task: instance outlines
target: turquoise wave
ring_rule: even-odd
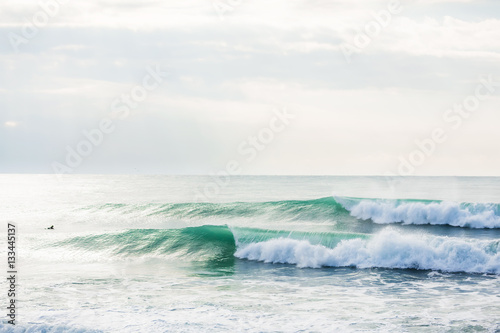
[[[206,260],[226,260],[233,257],[236,247],[235,239],[230,229],[225,226],[204,225],[197,227],[191,227],[180,229],[133,229],[122,232],[73,237],[53,244],[54,247],[70,247],[87,251],[104,252],[108,255],[120,257],[141,256],[158,256],[170,254],[201,261]]]
[[[167,260],[173,258],[182,262],[200,263],[206,267],[213,269],[232,267],[237,259],[294,265],[313,268],[328,267],[347,267],[368,268],[372,267],[431,270],[454,272],[487,273],[500,274],[500,240],[481,240],[418,234],[406,234],[391,228],[387,228],[374,235],[338,232],[303,232],[283,230],[271,230],[251,228],[236,228],[225,226],[202,225],[204,226],[165,230],[155,229],[137,229],[124,232],[72,237],[51,245],[64,251],[70,248],[101,253],[107,257],[135,258],[142,257],[154,257]]]
[[[133,205],[127,204],[116,204],[110,203],[86,208],[87,210],[117,212],[130,214],[137,213],[141,213],[147,216],[160,216],[184,219],[230,218],[237,218],[268,217],[274,219],[330,219],[334,217],[348,214],[348,211],[332,197],[312,200],[293,200],[266,202],[244,202],[222,203],[177,203]]]

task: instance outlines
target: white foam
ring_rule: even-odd
[[[393,223],[416,224],[449,225],[454,226],[476,228],[500,228],[500,217],[498,214],[498,205],[494,204],[461,204],[453,202],[402,202],[395,200],[378,200],[339,198],[335,199],[348,210],[352,216],[365,220],[371,219],[374,223],[385,224]]]
[[[338,267],[350,267],[367,268],[372,267],[433,270],[452,272],[489,273],[500,274],[500,241],[470,241],[457,238],[431,236],[427,235],[406,235],[393,230],[385,230],[370,239],[366,240],[360,239],[344,240],[334,248],[330,248],[320,245],[312,245],[308,241],[283,238],[274,239],[263,242],[241,245],[234,255],[239,258],[274,263],[280,263],[295,264],[300,267],[318,268],[323,266]]]

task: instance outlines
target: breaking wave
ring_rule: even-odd
[[[335,199],[356,218],[366,220],[371,220],[376,223],[381,224],[397,223],[423,225],[423,224],[436,225],[447,225],[459,227],[478,228],[500,228],[500,205],[489,203],[461,203],[441,201],[407,200],[362,199],[339,197]]]
[[[239,258],[273,263],[294,264],[300,267],[309,267],[313,268],[326,267],[346,267],[369,268],[373,267],[386,268],[432,270],[451,272],[487,273],[500,274],[500,241],[483,241],[424,235],[405,235],[393,230],[386,229],[368,239],[357,238],[342,241],[333,248],[318,244],[312,244],[306,240],[299,240],[287,238],[279,238],[261,242],[240,245],[234,256]]]
[[[145,229],[129,230],[124,232],[72,237],[50,245],[53,248],[65,247],[65,252],[75,249],[86,252],[106,253],[106,257],[134,258],[153,256],[157,258],[179,257],[192,261],[200,261],[208,263],[233,263],[235,258],[272,263],[292,264],[302,267],[318,268],[323,267],[391,268],[406,269],[435,270],[439,271],[500,274],[500,240],[483,240],[458,238],[425,234],[406,234],[390,228],[373,235],[337,232],[304,232],[205,225],[178,229]]]

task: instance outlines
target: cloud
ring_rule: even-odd
[[[436,0],[402,1],[404,10],[347,64],[339,47],[344,43],[351,43],[354,37],[376,13],[387,8],[389,0],[275,0],[226,1],[237,5],[220,20],[212,0],[146,1],[97,0],[90,2],[66,2],[37,34],[15,52],[6,38],[0,47],[0,103],[5,127],[13,128],[22,124],[22,131],[0,131],[0,150],[7,152],[9,169],[50,170],[52,160],[64,160],[67,145],[74,146],[82,137],[82,131],[94,128],[110,111],[112,101],[141,82],[146,67],[158,64],[172,73],[127,119],[116,124],[117,128],[82,166],[79,172],[98,172],[109,165],[109,172],[125,172],[138,163],[144,171],[206,173],[227,162],[240,142],[266,124],[272,108],[286,107],[297,113],[297,120],[246,172],[253,173],[383,174],[399,156],[414,149],[414,140],[428,136],[430,130],[440,124],[443,112],[472,93],[481,75],[500,74],[500,19],[492,1],[481,2]],[[459,175],[458,166],[480,146],[489,171],[500,170],[499,159],[495,155],[500,137],[493,125],[500,121],[490,97],[450,143],[423,170],[428,174],[449,169]],[[0,2],[0,35],[23,34],[23,28],[41,8],[37,2]],[[466,165],[463,174],[481,173],[475,164]],[[19,150],[25,151],[25,159],[17,159]]]
[[[18,122],[14,121],[7,121],[5,122],[4,123],[4,127],[6,127],[13,128],[18,126],[19,124]]]
[[[445,15],[442,19],[428,18],[417,20],[406,17],[397,18],[389,28],[381,33],[380,38],[373,42],[373,49],[367,48],[367,52],[405,53],[415,55],[427,55],[437,57],[460,58],[478,58],[496,60],[500,59],[500,19],[489,19],[473,22],[458,19]]]

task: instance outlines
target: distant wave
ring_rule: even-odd
[[[441,201],[407,200],[371,199],[336,197],[336,201],[349,211],[351,215],[357,218],[365,220],[369,219],[376,223],[381,224],[398,223],[423,225],[421,224],[440,225],[447,225],[460,227],[479,228],[500,228],[500,205],[489,203],[461,203]]]
[[[273,220],[282,219],[308,220],[331,219],[337,216],[348,215],[348,211],[332,197],[310,200],[291,200],[264,202],[241,202],[219,203],[171,203],[161,204],[157,203],[147,204],[108,204],[86,207],[85,211],[108,212],[115,212],[125,214],[140,214],[146,216],[157,216],[190,219],[231,218],[251,218],[255,217],[266,218]]]
[[[463,203],[440,201],[397,199],[379,199],[336,197],[329,197],[314,200],[291,200],[267,202],[198,203],[135,204],[107,204],[89,207],[85,208],[86,212],[91,211],[108,213],[112,212],[120,214],[137,214],[148,217],[165,217],[183,219],[207,219],[222,218],[226,219],[243,218],[257,218],[270,221],[287,220],[327,220],[350,221],[354,218],[362,220],[370,220],[378,224],[385,224],[396,223],[422,225],[445,225],[472,228],[500,228],[500,204],[486,203]]]
[[[301,232],[282,230],[269,230],[249,228],[233,228],[226,226],[204,226],[165,230],[155,229],[142,229],[69,238],[50,245],[51,248],[65,247],[65,251],[58,251],[66,254],[73,249],[79,251],[107,254],[95,256],[99,258],[120,257],[124,258],[145,257],[167,258],[172,257],[212,264],[231,264],[236,258],[273,263],[294,264],[300,267],[349,267],[366,268],[370,267],[433,270],[452,272],[463,272],[500,274],[500,240],[472,240],[457,238],[426,235],[408,235],[392,229],[385,229],[376,235],[336,232]],[[89,257],[87,253],[83,253],[82,257]]]

